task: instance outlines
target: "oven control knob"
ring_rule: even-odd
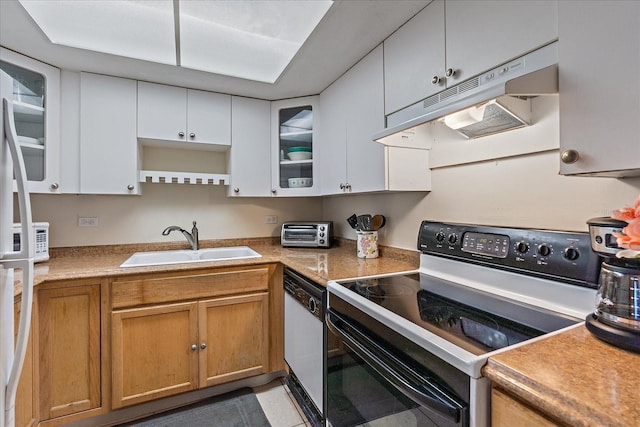
[[[444,241],[446,236],[444,232],[441,231],[436,234],[436,239],[438,242],[442,242]]]
[[[579,258],[580,254],[578,250],[576,248],[572,247],[566,247],[563,254],[564,258],[568,260],[573,261]]]
[[[320,231],[324,231],[325,227],[324,226],[320,226],[319,229]]]
[[[317,305],[315,300],[313,298],[309,298],[308,305],[308,310],[309,308],[310,312],[315,313],[317,309]]]
[[[516,244],[516,251],[519,253],[524,254],[528,252],[530,248],[529,244],[528,243],[524,241],[521,241]]]
[[[538,254],[542,256],[546,256],[550,255],[551,251],[551,249],[548,245],[544,244],[542,244],[538,246],[538,251],[537,249]]]
[[[324,239],[320,239],[319,242],[320,244],[324,244],[325,242],[325,240]]]
[[[455,234],[450,234],[448,237],[448,242],[452,245],[456,243],[457,241],[457,235]]]
[[[322,232],[320,232],[319,235],[320,237],[324,237],[325,234]]]

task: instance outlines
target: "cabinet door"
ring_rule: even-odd
[[[34,373],[35,369],[34,349],[33,344],[34,328],[32,315],[32,327],[30,333],[22,370],[16,394],[15,409],[15,426],[31,426],[36,424],[36,407],[37,403],[35,377]],[[19,325],[20,309],[20,301],[14,305],[14,325]],[[14,335],[17,335],[17,327]]]
[[[271,188],[271,151],[270,138],[271,120],[270,116],[271,112],[270,102],[261,100],[233,96],[232,101],[232,143],[229,155],[229,169],[230,177],[229,196],[247,196],[252,197],[269,196]]]
[[[347,162],[346,158],[347,148],[347,120],[352,118],[357,112],[350,111],[348,106],[349,100],[347,82],[343,76],[322,92],[319,101],[319,108],[323,111],[322,119],[318,124],[318,139],[323,142],[316,150],[318,161],[321,195],[343,194],[346,190],[347,180]]]
[[[112,408],[118,408],[197,389],[198,362],[197,341],[197,303],[182,303],[145,308],[115,311],[112,314]]]
[[[346,151],[347,167],[347,184],[349,191],[355,193],[385,190],[384,157],[384,146],[372,140],[372,135],[384,129],[383,63],[382,47],[380,46],[368,55],[353,68],[349,72],[346,76],[349,89],[350,112],[347,116]]]
[[[187,90],[182,88],[138,81],[138,138],[171,141],[187,141],[187,123],[186,119],[187,109]]]
[[[578,152],[580,158],[574,163],[560,163],[560,173],[565,175],[592,173],[616,177],[640,175],[640,144],[638,140],[640,133],[640,85],[637,78],[640,74],[640,1],[599,1],[579,2],[561,1],[559,7],[559,55],[560,153],[573,149]],[[614,69],[623,71],[619,77],[613,74]]]
[[[101,382],[100,327],[100,284],[92,284],[70,287],[43,289],[38,291],[39,382],[40,419],[44,420],[101,407]]]
[[[445,4],[446,24],[446,67],[455,70],[455,75],[447,80],[447,85],[453,85],[546,44],[558,38],[558,1],[523,0],[515,1],[491,0],[482,1],[470,0],[447,0]],[[576,2],[580,5],[584,2]]]
[[[138,173],[138,154],[136,134],[136,110],[137,106],[136,81],[94,74],[81,73],[80,143],[80,192],[92,194],[139,194]]]
[[[268,292],[256,294],[230,297],[199,302],[200,374],[200,387],[210,386],[266,373],[269,369],[268,324]]]
[[[390,114],[398,110],[415,103],[443,89],[444,81],[434,85],[431,80],[435,76],[443,77],[445,65],[445,35],[444,0],[436,0],[429,5],[384,41],[384,73],[385,95],[385,113]]]
[[[491,394],[491,427],[498,427],[524,426],[547,427],[556,427],[560,425],[550,420],[540,413],[507,395],[500,390],[493,388]]]
[[[319,194],[319,184],[317,178],[317,168],[315,163],[317,139],[316,134],[316,127],[319,120],[318,96],[313,96],[272,102],[272,155],[272,194],[280,196],[309,196]],[[289,156],[292,151],[306,153],[305,159],[293,159]]]
[[[51,66],[0,47],[0,68],[14,78],[14,94],[6,94],[6,98],[13,99],[15,124],[18,135],[18,141],[22,148],[29,185],[29,191],[35,193],[60,193],[60,70]],[[16,187],[14,183],[14,192]]]
[[[231,145],[231,99],[230,95],[221,94],[197,90],[187,89],[187,141],[197,143],[206,143],[227,146]]]

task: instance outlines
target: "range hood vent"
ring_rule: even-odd
[[[530,97],[558,93],[557,41],[555,42],[445,90],[387,116],[387,129],[373,136],[374,141],[393,146],[405,146],[406,138],[401,136],[411,129],[436,120],[448,122],[459,120],[466,115],[463,125],[454,125],[456,130],[467,138],[477,138],[522,127],[530,124]]]

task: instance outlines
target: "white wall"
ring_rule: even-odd
[[[174,241],[186,240],[180,233],[173,233],[168,237],[160,235],[164,228],[170,225],[177,225],[190,231],[192,221],[196,219],[201,240],[230,238],[279,236],[281,221],[321,219],[322,199],[268,198],[230,198],[226,195],[227,187],[183,184],[159,184],[143,183],[141,196],[44,195],[35,194],[31,196],[34,221],[50,221],[51,247],[60,247]],[[95,228],[77,227],[77,217],[99,217],[99,225]],[[264,224],[265,215],[276,215],[279,224]]]
[[[387,216],[387,224],[379,236],[381,244],[415,250],[420,221],[424,219],[477,224],[538,228],[574,231],[589,231],[585,220],[599,216],[609,216],[613,209],[632,204],[640,193],[640,178],[619,179],[596,177],[568,177],[558,175],[559,159],[558,150],[504,159],[436,169],[432,171],[432,191],[427,193],[354,195],[325,198],[323,208],[326,219],[334,221],[337,235],[354,239],[356,234],[345,221],[353,213],[379,213]]]

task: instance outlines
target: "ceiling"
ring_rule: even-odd
[[[16,0],[0,0],[0,45],[66,70],[92,72],[147,81],[272,100],[317,94],[322,91],[399,27],[428,4],[431,0],[336,0],[333,5],[275,84],[264,83],[101,53],[52,44],[48,40],[22,7]]]

